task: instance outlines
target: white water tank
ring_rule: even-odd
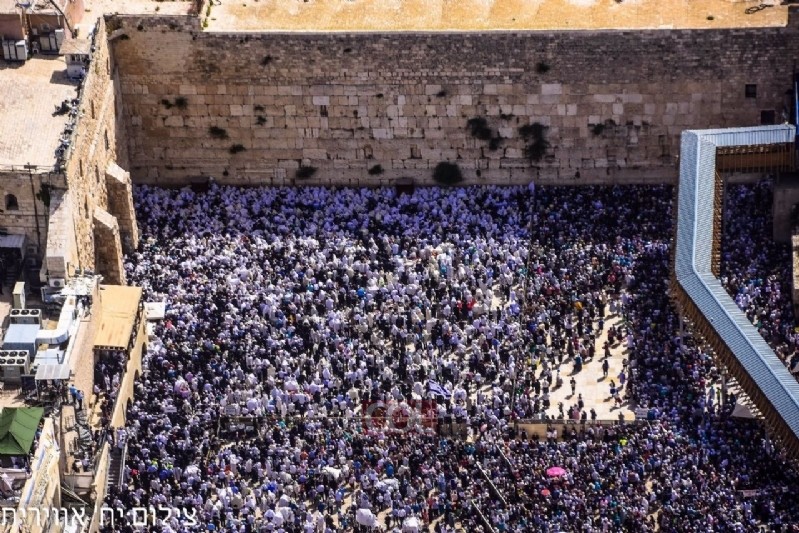
[[[16,52],[17,60],[26,61],[28,56],[28,52],[27,41],[21,40],[15,43]]]
[[[16,41],[2,40],[2,44],[3,58],[8,61],[27,61],[27,45],[25,41]]]
[[[25,282],[17,282],[14,287],[13,292],[13,307],[16,309],[26,309],[25,290]]]
[[[58,50],[60,50],[63,43],[65,39],[65,30],[61,28],[55,30],[55,34],[56,42]]]

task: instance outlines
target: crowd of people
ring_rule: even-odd
[[[712,359],[687,333],[682,338],[667,294],[673,191],[670,187],[525,187],[427,188],[400,195],[391,189],[239,188],[212,186],[206,193],[139,187],[135,196],[143,242],[125,264],[130,282],[144,287],[145,299],[167,301],[166,319],[157,326],[128,416],[126,480],[121,490],[112,487],[107,503],[119,507],[165,506],[195,510],[194,519],[178,513],[149,527],[148,531],[346,531],[374,528],[390,531],[751,531],[760,524],[778,530],[798,530],[799,514],[792,502],[799,480],[757,423],[731,419],[732,399],[722,396]],[[622,345],[628,359],[614,396],[625,394],[647,414],[646,419],[607,427],[579,423],[559,438],[532,440],[516,429],[516,420],[586,420],[594,405],[577,395],[573,406],[552,406],[548,390],[563,385],[569,374],[600,371],[597,362]],[[391,416],[375,417],[374,405],[426,405],[433,423],[392,424]],[[442,419],[467,426],[466,436],[444,433]],[[755,270],[736,271],[735,286],[748,287]],[[741,227],[729,224],[730,242],[740,238]],[[623,320],[611,329],[605,320],[613,314]],[[131,530],[122,520],[107,530]],[[761,185],[738,195],[760,194]]]
[[[791,295],[791,253],[789,244],[773,242],[771,213],[772,197],[771,181],[764,181],[755,186],[745,185],[731,185],[728,190],[725,211],[723,240],[722,283],[760,333],[794,374],[799,374],[799,355],[795,352],[799,336],[796,331]]]

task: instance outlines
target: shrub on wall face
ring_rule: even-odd
[[[209,129],[209,133],[213,138],[218,139],[227,139],[228,135],[227,131],[223,128],[215,126],[210,126]]]
[[[546,153],[550,145],[545,136],[546,126],[536,122],[536,123],[525,125],[519,128],[519,133],[523,140],[527,143],[524,149],[525,156],[533,163],[541,160]]]
[[[297,169],[296,174],[296,178],[301,179],[306,179],[310,178],[316,174],[318,168],[309,166],[307,167],[301,167]]]
[[[489,140],[492,136],[492,132],[487,123],[486,119],[482,117],[477,117],[467,120],[467,128],[469,129],[472,136],[480,140]]]
[[[434,168],[433,179],[436,183],[443,185],[454,185],[463,181],[461,170],[456,164],[447,162],[441,162]]]

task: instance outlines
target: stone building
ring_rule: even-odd
[[[132,204],[130,178],[125,170],[126,152],[117,150],[117,98],[104,20],[100,17],[89,39],[91,43],[91,57],[84,80],[69,81],[65,62],[33,59],[18,69],[0,72],[0,87],[6,87],[11,95],[21,84],[25,93],[0,116],[3,131],[14,132],[0,141],[0,227],[6,233],[24,235],[28,244],[24,253],[32,264],[41,264],[40,280],[48,279],[54,285],[61,284],[78,270],[99,271],[108,283],[123,283],[122,250],[135,248],[138,238]]]

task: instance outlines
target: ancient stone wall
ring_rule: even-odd
[[[124,283],[124,276],[119,277],[121,257],[114,257],[110,251],[119,250],[119,238],[125,239],[125,234],[113,236],[114,241],[97,243],[95,238],[103,238],[108,232],[95,228],[96,221],[114,218],[112,226],[116,227],[116,218],[135,221],[135,214],[123,210],[131,202],[115,201],[113,207],[122,206],[123,212],[116,212],[109,207],[109,188],[107,184],[107,169],[117,161],[117,114],[116,89],[112,76],[112,66],[104,19],[99,19],[94,41],[92,60],[81,89],[79,121],[70,149],[63,164],[67,190],[60,192],[50,208],[50,231],[48,238],[46,263],[50,277],[67,278],[78,268],[90,269],[109,274],[114,281]],[[123,150],[121,156],[126,164],[127,151]]]
[[[53,169],[12,167],[0,170],[0,227],[8,233],[26,236],[26,248],[23,253],[41,256],[46,244],[51,191],[64,187],[64,176]]]
[[[133,181],[177,185],[208,177],[237,184],[382,184],[407,176],[429,184],[434,167],[443,160],[458,164],[468,183],[523,183],[536,179],[543,183],[674,181],[680,134],[684,129],[756,125],[763,120],[783,121],[791,86],[790,64],[799,49],[799,18],[794,10],[787,28],[692,30],[455,33],[269,34],[227,34],[203,32],[193,17],[114,17],[108,21],[114,28],[113,51],[123,105],[124,125]],[[300,165],[317,169],[311,178],[297,179]],[[474,135],[466,125],[470,119],[485,119]],[[523,139],[520,126],[542,125],[527,130],[533,135]],[[531,163],[526,146],[541,157]]]

